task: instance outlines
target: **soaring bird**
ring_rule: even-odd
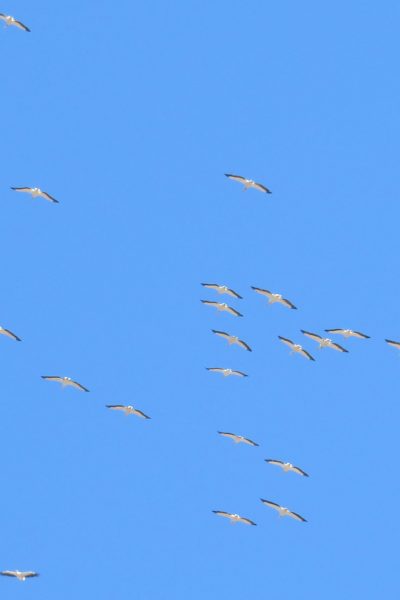
[[[20,581],[24,581],[28,578],[30,578],[39,576],[39,573],[33,571],[29,571],[23,572],[16,570],[13,571],[7,570],[0,572],[0,575],[5,576],[14,577],[18,579]]]
[[[246,373],[228,368],[225,368],[213,367],[211,368],[206,368],[208,371],[213,372],[220,373],[225,377],[231,376],[248,377]]]
[[[16,341],[21,341],[21,339],[19,337],[9,330],[2,327],[0,327],[0,334],[4,335]]]
[[[293,472],[306,477],[310,476],[304,471],[298,467],[293,465],[290,463],[274,459],[265,459],[266,462],[270,464],[278,466],[282,468],[284,472],[292,471]]]
[[[255,181],[241,176],[230,174],[225,174],[225,176],[233,180],[243,184],[243,191],[245,191],[250,188],[253,188],[265,193],[271,194],[272,193],[267,187],[260,183],[255,182]]]
[[[291,353],[298,353],[306,358],[310,360],[315,361],[315,360],[301,345],[297,344],[296,344],[289,339],[285,338],[281,336],[277,336],[280,340],[291,348]]]
[[[284,517],[287,516],[299,521],[306,522],[306,520],[302,516],[297,513],[293,512],[286,508],[281,506],[278,504],[264,499],[260,499],[263,504],[268,506],[278,511],[280,517]]]
[[[220,303],[212,301],[205,300],[201,300],[202,303],[206,305],[211,306],[215,308],[219,311],[224,311],[234,316],[240,317],[244,316],[242,314],[233,308],[229,306],[225,303]]]
[[[224,437],[230,438],[231,439],[236,443],[244,443],[253,446],[257,447],[260,445],[249,439],[242,436],[231,433],[226,432],[218,431],[218,434]]]
[[[6,25],[7,26],[11,26],[13,25],[27,32],[30,32],[30,29],[25,25],[21,22],[15,19],[14,17],[0,13],[0,19],[4,21]]]
[[[315,341],[319,344],[319,348],[323,348],[325,347],[333,349],[345,353],[349,352],[340,345],[336,343],[334,343],[331,339],[327,338],[323,338],[323,337],[317,334],[303,330],[301,331],[304,335]]]
[[[400,342],[395,341],[387,339],[384,340],[390,345],[398,349],[400,349]]]
[[[232,524],[239,522],[249,525],[254,525],[255,527],[256,523],[249,519],[239,516],[241,515],[229,513],[224,511],[217,511],[213,510],[212,512],[217,515],[223,517],[228,518]]]
[[[298,309],[295,305],[287,299],[283,298],[282,294],[273,293],[268,290],[251,286],[252,289],[259,294],[267,297],[270,304],[276,303],[280,303],[285,306],[291,309]]]
[[[237,337],[225,332],[216,330],[212,330],[213,333],[227,340],[230,346],[231,345],[236,344],[248,351],[252,351],[250,347],[242,340],[241,340]]]
[[[341,335],[345,337],[345,338],[354,337],[361,339],[370,339],[370,336],[367,335],[357,331],[355,331],[348,329],[342,329],[338,328],[336,329],[325,329],[326,332]]]
[[[49,194],[36,187],[33,188],[29,187],[11,187],[11,189],[17,192],[21,192],[28,193],[34,198],[41,197],[53,203],[59,203],[59,201]]]
[[[126,414],[124,415],[129,415],[133,414],[142,418],[147,419],[151,419],[151,418],[141,411],[135,408],[131,405],[106,405],[106,407],[112,410],[118,410],[122,411]]]
[[[89,390],[85,387],[84,386],[68,377],[54,376],[41,376],[43,380],[54,381],[60,383],[63,387],[70,386],[78,389],[82,391],[89,392]]]
[[[224,285],[215,284],[211,283],[202,283],[201,285],[204,287],[215,290],[218,294],[226,294],[233,297],[238,299],[242,299],[242,296],[241,296],[236,292],[232,289]]]

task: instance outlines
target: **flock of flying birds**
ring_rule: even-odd
[[[324,335],[304,330],[300,330],[303,335],[317,343],[319,348],[329,348],[344,353],[349,352],[346,348]],[[289,309],[296,310],[297,308],[292,302],[279,293],[275,293],[263,288],[251,286],[252,290],[258,294],[267,298],[269,304],[278,303]],[[261,498],[261,502],[265,505],[276,510],[280,517],[288,516],[298,521],[306,522],[306,519],[299,514],[275,502]],[[252,352],[251,347],[237,336],[225,331],[212,329],[212,333],[226,340],[229,345],[237,345],[247,351]],[[282,336],[278,336],[279,340],[290,348],[291,354],[296,353],[311,361],[316,359],[302,345]],[[243,184],[243,191],[252,188],[270,194],[270,190],[264,185],[238,175],[226,174],[226,177]],[[235,317],[244,317],[240,312],[226,303],[209,300],[200,300],[204,305],[211,307],[221,312],[225,312]],[[304,470],[288,462],[276,459],[265,459],[267,463],[280,467],[285,473],[293,472],[304,477],[309,476]],[[360,339],[369,339],[369,335],[351,329],[333,328],[324,330],[327,334],[340,335],[347,339],[352,337]],[[201,285],[216,292],[220,295],[226,295],[242,301],[242,296],[227,286],[214,283],[202,283]],[[249,525],[256,525],[255,521],[237,514],[219,510],[214,510],[216,515],[229,519],[231,523],[240,522]],[[223,367],[207,367],[207,371],[219,373],[225,377],[231,376],[244,377],[248,376],[245,372]],[[259,446],[254,441],[236,433],[217,431],[222,436],[230,439],[237,443],[243,443],[252,446]],[[400,349],[400,342],[388,339],[384,340],[390,345]]]
[[[320,348],[329,348],[344,353],[349,351],[328,337],[301,329],[302,334],[316,342]],[[267,298],[269,304],[278,303],[287,308],[292,309],[297,308],[292,302],[278,293],[274,293],[268,290],[252,286],[253,291]],[[255,189],[264,193],[271,194],[270,190],[262,184],[238,175],[226,174],[226,177],[243,185],[243,191],[250,189]],[[68,377],[56,375],[43,375],[42,379],[59,383],[63,387],[72,387],[85,392],[89,392],[88,388]],[[10,187],[13,191],[30,194],[32,198],[42,198],[53,203],[59,203],[53,196],[37,187],[28,187]],[[280,517],[287,516],[302,522],[307,521],[304,517],[277,503],[264,499],[260,499],[263,504],[277,511]],[[305,471],[291,463],[276,459],[265,459],[267,463],[281,468],[285,473],[292,472],[304,477],[309,477]],[[289,347],[291,351],[314,362],[314,358],[302,345],[282,336],[278,336],[280,341]],[[227,332],[213,329],[214,334],[226,340],[229,345],[237,345],[247,351],[252,351],[249,345],[238,337]],[[122,412],[126,415],[133,415],[146,419],[151,419],[148,415],[131,405],[105,405],[108,409]],[[240,312],[226,303],[207,300],[202,300],[203,304],[236,317],[243,317]],[[243,299],[238,293],[224,285],[209,283],[202,283],[204,287],[215,291],[221,295],[227,295],[236,299]],[[14,577],[21,581],[38,576],[36,571],[5,570],[0,572],[2,576]],[[361,339],[368,339],[369,335],[349,329],[325,329],[326,333],[341,335],[345,338],[355,337]],[[254,521],[238,514],[215,510],[215,514],[229,519],[231,523],[240,522],[249,525],[257,525]],[[220,436],[230,439],[236,444],[243,443],[252,446],[259,446],[255,442],[241,435],[229,432],[217,431]],[[229,368],[215,367],[207,367],[208,371],[222,374],[225,377],[232,376],[247,377],[247,373]],[[11,16],[0,13],[0,19],[8,26],[14,26],[27,32],[31,31],[25,24]],[[0,327],[0,334],[20,343],[21,338],[8,329]],[[400,350],[400,341],[385,339],[388,344]]]

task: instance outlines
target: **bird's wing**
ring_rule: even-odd
[[[225,176],[231,179],[242,183],[246,181],[246,178],[244,177],[232,174],[225,174]]]
[[[273,297],[272,296],[272,293],[268,290],[251,286],[251,290],[252,289],[256,292],[269,298]]]
[[[230,334],[229,334],[225,332],[216,330],[212,330],[213,333],[220,336],[226,338],[224,339],[229,339],[231,337]]]
[[[234,370],[232,371],[232,375],[234,375],[242,377],[247,377],[249,376],[245,373],[240,371]]]
[[[148,416],[144,413],[138,409],[133,409],[133,413],[136,415],[141,417],[145,419],[149,419],[152,418]]]
[[[21,22],[16,20],[12,23],[16,26],[21,29],[25,31],[30,32],[30,29],[25,25]]]
[[[252,350],[249,345],[242,340],[238,340],[238,345],[247,350],[251,352]]]
[[[32,190],[32,188],[28,187],[11,187],[12,190],[18,192],[25,192],[30,193]]]
[[[260,191],[270,194],[272,193],[267,187],[260,183],[256,182],[253,186],[255,188],[259,190]]]
[[[319,342],[323,339],[320,335],[310,332],[303,330],[300,331],[304,334],[304,335],[317,342]]]
[[[224,511],[217,511],[213,510],[212,512],[217,515],[220,516],[230,518],[233,516],[232,514]]]
[[[300,352],[300,354],[312,361],[316,361],[315,360],[311,354],[303,348],[302,348]]]
[[[289,339],[285,338],[281,336],[278,336],[279,339],[284,343],[290,347],[291,347],[292,349],[295,344]]]
[[[269,500],[261,499],[261,502],[266,505],[276,510],[278,510],[282,507],[278,504],[270,501]]]
[[[0,329],[0,333],[2,333],[8,337],[9,337],[15,340],[16,341],[21,341],[21,339],[12,332],[10,330],[6,329],[2,328],[4,329]]]
[[[370,336],[367,335],[357,331],[352,331],[353,337],[356,337],[360,339],[370,339]]]
[[[266,462],[270,464],[282,467],[284,463],[282,461],[275,459],[265,459]]]
[[[219,368],[216,367],[212,368],[206,368],[206,370],[213,372],[224,372],[225,369],[223,368]]]
[[[5,576],[16,577],[16,572],[14,571],[4,570],[6,571],[1,571],[0,574],[1,575]]]
[[[286,306],[291,309],[297,309],[297,307],[291,302],[288,299],[282,298],[280,302]]]
[[[306,522],[306,519],[302,517],[302,516],[297,513],[290,511],[288,512],[288,516],[292,517],[294,519],[302,522]]]
[[[334,342],[330,341],[329,346],[331,348],[341,352],[347,353],[348,351],[348,350],[344,348],[340,345]]]
[[[29,572],[22,572],[21,575],[27,578],[35,577],[39,576],[39,573],[31,571],[27,571]]]
[[[291,470],[296,473],[303,476],[308,477],[310,476],[304,471],[298,467],[296,466],[292,466],[290,470]]]
[[[229,295],[238,299],[242,299],[242,296],[241,296],[236,292],[232,289],[231,288],[227,288],[226,293]]]
[[[234,440],[240,439],[238,438],[240,437],[233,433],[225,432],[218,431],[218,435],[219,433],[221,436],[230,438]]]
[[[244,316],[239,312],[233,308],[229,306],[226,307],[225,311],[235,316],[242,317]]]
[[[125,410],[126,407],[123,405],[105,405],[107,408],[115,410]]]
[[[40,196],[41,196],[46,199],[54,203],[59,203],[59,201],[57,200],[52,196],[46,192],[41,191]]]
[[[256,523],[251,520],[247,518],[242,517],[240,516],[238,520],[238,521],[249,525],[256,526]]]
[[[400,342],[395,341],[387,339],[384,340],[390,345],[399,349],[400,349]]]
[[[260,445],[256,443],[250,439],[242,437],[242,441],[252,446],[258,447]]]
[[[41,376],[44,380],[53,381],[62,382],[63,380],[63,378],[59,376]]]
[[[336,334],[339,334],[344,335],[344,329],[336,328],[334,329],[325,329],[325,332]]]
[[[1,13],[0,14],[0,19],[2,20],[6,20],[7,16],[5,14]]]
[[[89,392],[89,390],[85,387],[79,383],[73,380],[72,380],[69,382],[71,386],[76,387],[76,388],[86,392]]]
[[[215,301],[203,300],[201,300],[202,303],[208,305],[215,306],[213,307],[217,307],[221,304]]]

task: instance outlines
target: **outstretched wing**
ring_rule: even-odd
[[[211,331],[215,334],[228,340],[232,337],[231,336],[229,333],[221,331],[215,330],[212,329]]]
[[[14,20],[12,24],[23,30],[27,32],[30,32],[30,29],[25,25],[21,22],[17,20]]]
[[[89,392],[89,389],[88,389],[78,382],[71,380],[70,383],[71,386],[75,387],[80,390],[85,392]]]
[[[63,380],[63,378],[59,376],[41,376],[42,379],[50,381],[54,381],[59,382],[61,383]]]
[[[238,521],[248,525],[256,526],[256,523],[250,519],[239,516],[239,517]]]
[[[248,344],[242,340],[238,340],[237,344],[246,350],[251,352],[252,350]]]
[[[272,193],[267,187],[260,183],[256,182],[253,185],[254,188],[259,190],[260,191],[270,194]]]
[[[317,342],[319,342],[323,339],[320,335],[310,332],[303,330],[300,331],[304,334],[304,335]]]
[[[32,188],[28,187],[11,187],[12,190],[18,192],[23,192],[30,193],[32,192]]]
[[[227,312],[233,315],[233,316],[242,317],[243,317],[243,315],[235,309],[229,306],[228,305],[225,309],[225,312]]]
[[[352,336],[361,339],[370,339],[370,336],[367,335],[363,333],[356,331],[352,331]]]
[[[145,419],[151,419],[151,417],[150,417],[138,409],[133,409],[133,413],[136,415]]]
[[[395,341],[387,339],[384,340],[390,345],[398,349],[400,349],[400,342]]]
[[[291,348],[295,345],[290,339],[282,337],[283,336],[278,336],[278,337],[283,343],[287,345]]]
[[[238,175],[230,174],[225,174],[225,176],[235,181],[237,181],[241,183],[244,183],[246,180],[246,178]]]
[[[201,300],[202,303],[211,306],[216,307],[216,309],[219,305],[220,307],[220,303],[216,302],[217,301]]]
[[[274,509],[280,511],[278,510],[282,507],[279,504],[272,502],[268,500],[262,499],[260,499],[263,504],[268,506]]]
[[[311,354],[303,348],[302,348],[299,353],[303,356],[307,358],[312,361],[316,361],[315,360]]]
[[[268,290],[251,286],[251,290],[252,289],[259,294],[263,295],[269,298],[273,297],[272,296],[272,293]]]
[[[305,518],[304,518],[300,515],[297,513],[290,511],[288,512],[288,516],[289,516],[296,520],[303,522],[307,522]]]
[[[296,466],[292,466],[291,469],[294,472],[300,475],[307,477],[309,477],[309,475],[304,471],[298,467]]]
[[[348,353],[348,350],[344,348],[340,345],[332,341],[330,341],[329,346],[331,348],[341,352]]]
[[[279,460],[273,459],[265,459],[265,463],[266,461],[267,463],[281,467],[283,467],[284,462]]]
[[[123,405],[105,405],[108,409],[117,410],[125,410],[126,407]]]
[[[41,191],[40,196],[54,203],[59,203],[59,201],[57,200],[52,196],[46,192]]]
[[[8,337],[16,341],[21,341],[21,339],[8,329],[0,328],[0,334],[6,335]]]
[[[286,306],[291,309],[297,309],[297,307],[291,302],[287,299],[283,298],[279,301]]]
[[[241,377],[247,377],[249,376],[245,373],[240,371],[234,370],[232,371],[232,375],[235,375]]]
[[[227,432],[218,431],[217,433],[222,436],[225,437],[227,437],[236,441],[240,439],[240,436],[237,435],[233,433]]]
[[[242,435],[242,441],[247,444],[252,446],[257,447],[260,445],[256,443],[250,439],[246,438],[245,439]]]

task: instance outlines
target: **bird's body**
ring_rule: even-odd
[[[241,296],[232,289],[224,285],[215,284],[211,283],[202,283],[201,285],[209,289],[213,289],[215,291],[219,294],[225,294],[238,299],[242,299],[242,296]]]
[[[138,409],[135,408],[131,405],[106,405],[107,408],[113,410],[118,410],[124,412],[126,416],[134,414],[139,417],[146,419],[152,418],[148,416],[144,413]]]
[[[73,387],[82,391],[89,392],[89,390],[85,387],[84,386],[68,377],[54,376],[40,376],[45,380],[50,381],[54,381],[61,384],[62,387]]]
[[[30,578],[39,576],[39,573],[32,571],[20,572],[22,571],[16,570],[12,571],[8,570],[4,571],[0,571],[0,575],[5,576],[14,577],[18,579],[20,581],[24,581],[28,578]]]
[[[214,367],[210,368],[205,368],[209,371],[212,372],[221,373],[224,377],[233,376],[245,377],[249,376],[246,373],[228,368],[225,368]]]
[[[298,467],[293,465],[293,464],[274,459],[265,459],[266,462],[273,465],[279,466],[285,473],[290,471],[306,477],[310,476],[304,471]]]
[[[244,443],[252,446],[257,447],[260,445],[249,439],[239,435],[233,433],[218,431],[218,434],[224,437],[230,438],[231,439],[236,443]]]
[[[276,503],[264,499],[260,499],[263,504],[272,508],[275,509],[278,513],[280,517],[284,517],[287,516],[299,521],[306,522],[306,519],[305,519],[300,515]]]
[[[41,189],[36,187],[32,188],[28,187],[11,187],[12,190],[18,192],[26,193],[30,194],[33,198],[41,197],[53,203],[60,203],[55,198],[46,192],[42,191]]]
[[[253,180],[237,175],[229,174],[225,174],[225,176],[229,178],[242,184],[243,184],[243,191],[245,191],[250,188],[259,190],[259,191],[270,194],[272,193],[267,187],[260,183],[258,183]]]
[[[319,348],[329,348],[345,353],[349,352],[340,345],[334,342],[329,338],[324,338],[317,334],[303,330],[301,331],[304,335],[315,341],[319,344]]]
[[[227,340],[229,345],[233,345],[236,344],[250,352],[252,351],[250,347],[242,340],[241,340],[237,337],[225,332],[216,330],[212,330],[213,333]]]
[[[223,517],[228,518],[232,524],[240,522],[249,525],[253,525],[255,527],[256,523],[249,519],[239,516],[241,515],[226,512],[224,511],[217,511],[213,510],[212,512],[217,515]]]
[[[227,312],[233,316],[242,317],[243,315],[233,308],[229,306],[225,303],[220,303],[212,301],[205,300],[201,300],[202,303],[209,306],[216,308],[219,311],[223,312]]]
[[[12,339],[16,341],[21,341],[21,339],[19,337],[9,330],[2,327],[0,327],[0,335],[3,335]]]
[[[291,349],[291,353],[297,353],[312,361],[316,361],[315,360],[308,351],[307,351],[299,344],[295,344],[294,342],[287,338],[281,337],[283,336],[278,336],[278,337],[284,344],[288,345]]]
[[[334,329],[325,329],[326,332],[341,335],[346,338],[355,337],[361,339],[368,339],[371,337],[367,335],[357,331],[354,331],[350,329],[344,329],[336,328]]]
[[[0,19],[3,20],[6,26],[15,26],[27,32],[30,32],[30,29],[25,25],[21,22],[15,19],[14,17],[0,13]]]
[[[297,307],[291,302],[278,293],[273,293],[268,290],[251,286],[251,287],[255,292],[268,298],[268,303],[270,304],[279,303],[291,309],[296,309]]]

